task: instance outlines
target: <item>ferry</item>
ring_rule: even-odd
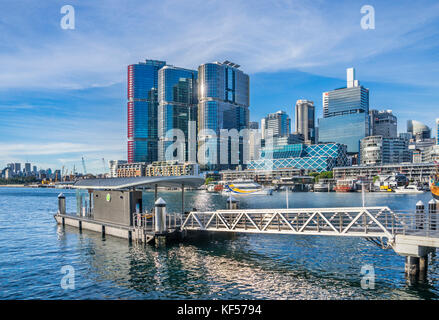
[[[433,197],[437,200],[439,200],[439,163],[437,169],[437,170],[435,175],[430,179],[430,189]]]
[[[223,194],[243,195],[272,195],[273,191],[273,188],[264,188],[259,184],[251,180],[238,180],[224,185]]]

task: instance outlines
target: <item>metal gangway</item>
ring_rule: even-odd
[[[194,211],[187,213],[180,229],[187,230],[200,230],[220,232],[229,232],[271,234],[315,235],[361,237],[369,239],[378,238],[381,242],[385,239],[386,246],[393,245],[396,235],[410,235],[434,236],[439,238],[439,234],[435,232],[437,218],[417,212],[395,212],[387,207],[353,207],[331,208],[269,209],[256,209],[222,210],[202,212]]]

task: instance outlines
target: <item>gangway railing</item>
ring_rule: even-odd
[[[351,208],[317,208],[295,209],[257,209],[221,210],[204,212],[192,211],[186,215],[181,228],[188,230],[200,230],[230,232],[265,233],[346,236],[387,238],[389,241],[393,241],[395,234],[409,231],[407,222],[403,217],[397,214],[388,207],[353,207]]]

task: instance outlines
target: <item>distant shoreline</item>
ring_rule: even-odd
[[[0,187],[29,187],[28,185],[18,184],[9,184],[5,185],[0,185]]]

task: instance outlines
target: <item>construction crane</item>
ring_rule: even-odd
[[[82,157],[82,160],[83,172],[85,176],[87,174],[85,162],[84,157]]]
[[[63,177],[65,176],[64,171],[65,167],[63,164],[61,171],[61,182],[66,179]]]

